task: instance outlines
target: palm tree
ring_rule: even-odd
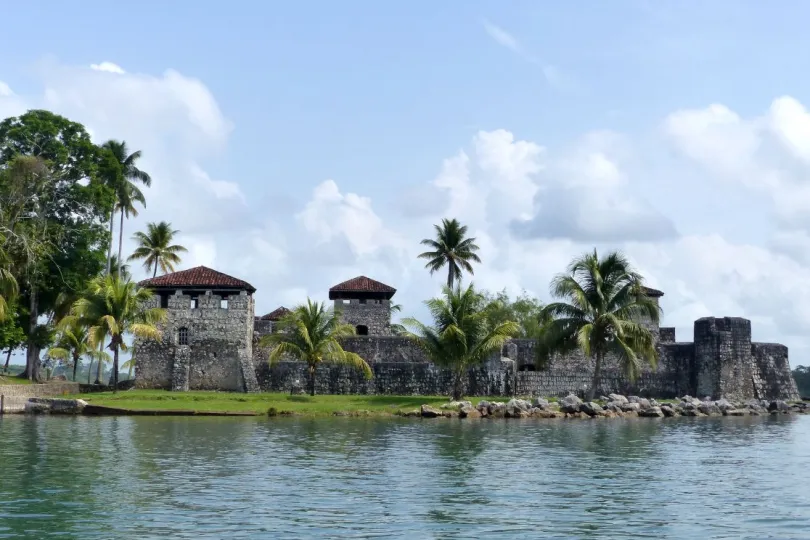
[[[142,157],[142,151],[136,151],[130,154],[125,141],[108,140],[101,147],[110,152],[119,163],[122,178],[108,179],[111,188],[115,191],[117,202],[110,219],[110,229],[111,241],[108,253],[108,273],[111,266],[111,260],[113,225],[113,217],[116,209],[121,212],[121,219],[119,237],[118,262],[122,261],[121,256],[123,236],[123,225],[125,214],[128,218],[131,215],[136,216],[137,212],[134,207],[134,202],[139,202],[145,206],[145,200],[140,190],[135,186],[134,182],[139,182],[148,187],[151,185],[151,178],[149,174],[141,170],[136,166],[136,162]]]
[[[159,340],[162,334],[156,325],[166,319],[165,309],[146,307],[153,294],[147,289],[141,288],[131,281],[124,281],[108,275],[94,280],[85,295],[76,302],[73,309],[73,315],[79,322],[86,325],[91,338],[91,344],[98,345],[109,335],[110,341],[108,348],[113,352],[113,371],[110,383],[116,392],[118,384],[119,351],[128,351],[123,335],[130,334],[143,339]]]
[[[132,373],[135,366],[135,357],[131,356],[129,360],[123,363],[121,367],[127,369],[128,369],[127,381],[132,379]]]
[[[109,354],[100,349],[104,346],[102,341],[99,350],[91,350],[86,354],[90,359],[88,370],[87,384],[91,383],[92,372],[93,368],[93,361],[96,360],[96,377],[95,384],[101,384],[100,380],[101,380],[104,365],[110,363],[112,360]]]
[[[433,250],[419,254],[418,258],[429,260],[425,267],[429,269],[431,274],[441,269],[444,265],[448,265],[448,273],[447,286],[452,289],[455,282],[460,279],[462,270],[474,274],[471,262],[482,262],[476,253],[480,248],[474,243],[476,238],[465,238],[467,231],[467,226],[463,226],[455,219],[443,219],[441,225],[434,225],[436,233],[436,239],[422,239],[421,244],[428,246]]]
[[[173,272],[176,265],[182,261],[178,254],[182,252],[187,252],[186,248],[180,245],[172,245],[173,237],[180,231],[172,230],[170,223],[164,222],[147,224],[147,232],[138,232],[132,237],[140,244],[128,260],[144,259],[143,266],[148,270],[153,269],[153,277],[157,275],[158,266],[164,273]]]
[[[59,359],[66,362],[70,361],[73,368],[73,380],[75,381],[78,367],[81,357],[89,353],[91,348],[88,331],[87,327],[80,324],[74,319],[68,320],[66,324],[60,324],[55,346],[50,348],[47,354],[53,358]]]
[[[111,259],[111,267],[109,272],[114,278],[119,276],[126,281],[131,280],[131,276],[129,264],[121,263],[116,255],[112,255]]]
[[[372,377],[371,367],[358,355],[344,350],[340,343],[340,338],[355,335],[355,330],[353,326],[341,322],[339,317],[332,309],[327,309],[323,303],[313,302],[308,297],[307,304],[298,306],[279,321],[279,331],[261,337],[260,345],[269,348],[269,361],[271,365],[287,355],[308,364],[310,395],[315,396],[315,383],[317,367],[322,363],[349,365],[363,372],[367,379]]]
[[[454,400],[460,400],[463,394],[463,376],[470,367],[482,363],[495,353],[501,350],[506,340],[520,333],[520,327],[516,322],[506,321],[493,326],[489,322],[484,308],[485,298],[470,284],[466,289],[445,287],[443,291],[443,298],[435,298],[425,302],[433,318],[433,326],[428,326],[413,318],[405,319],[404,324],[415,331],[408,334],[426,353],[432,361],[441,366],[446,366],[452,370],[453,378],[451,394]]]
[[[595,250],[571,261],[566,273],[554,277],[551,286],[551,295],[562,300],[545,306],[542,313],[551,320],[543,329],[538,349],[539,361],[546,362],[552,353],[563,353],[578,349],[587,357],[595,360],[592,383],[587,393],[587,399],[592,400],[598,387],[604,358],[610,353],[618,358],[627,376],[632,380],[639,375],[643,359],[654,367],[657,360],[653,336],[644,323],[658,323],[660,316],[660,306],[646,294],[642,276],[634,271],[627,259],[615,250],[600,260]]]

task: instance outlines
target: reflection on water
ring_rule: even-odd
[[[428,538],[809,538],[810,526],[810,417],[567,421],[482,421],[434,420],[194,418],[76,418],[7,416],[0,419],[0,538],[279,538],[283,537]]]

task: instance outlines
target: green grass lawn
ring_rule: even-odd
[[[33,382],[26,379],[22,379],[14,376],[7,376],[0,374],[0,385],[6,385],[29,384],[34,384]]]
[[[83,399],[90,404],[133,410],[181,410],[235,412],[253,412],[257,414],[265,414],[273,407],[278,414],[289,413],[310,416],[332,415],[339,412],[378,415],[396,414],[397,412],[417,410],[422,404],[438,406],[448,401],[448,397],[436,396],[384,396],[362,395],[291,395],[284,393],[265,393],[253,394],[204,391],[174,392],[159,390],[129,390],[120,392],[116,395],[111,392],[93,393],[71,396]],[[475,403],[482,398],[465,398]]]

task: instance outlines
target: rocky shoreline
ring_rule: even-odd
[[[586,402],[571,394],[554,403],[540,397],[530,401],[516,398],[507,402],[481,401],[474,407],[470,401],[452,401],[437,408],[427,405],[406,415],[427,418],[577,418],[585,419],[606,418],[647,417],[653,418],[692,417],[749,416],[810,413],[810,404],[804,402],[791,404],[780,400],[748,400],[744,402],[732,402],[725,399],[713,400],[706,398],[702,400],[688,396],[669,402],[660,403],[653,399],[615,394],[601,397],[598,402]]]

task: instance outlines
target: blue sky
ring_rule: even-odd
[[[753,319],[755,338],[790,344],[794,363],[808,352],[810,289],[804,280],[810,261],[808,154],[810,117],[804,109],[808,75],[802,60],[810,5],[803,2],[696,2],[619,1],[589,4],[525,1],[363,2],[140,2],[136,8],[89,0],[73,5],[31,1],[6,9],[0,43],[0,116],[44,106],[86,124],[97,139],[122,138],[145,153],[143,165],[156,179],[147,210],[127,225],[126,236],[149,220],[170,219],[191,251],[186,264],[208,264],[253,282],[260,311],[324,295],[329,285],[362,272],[397,286],[406,314],[424,315],[420,302],[437,291],[442,277],[427,275],[415,259],[419,242],[445,214],[462,218],[481,241],[486,260],[474,278],[480,286],[517,293],[523,288],[548,300],[547,282],[572,256],[594,247],[624,249],[654,285],[665,290],[665,320],[688,340],[694,318],[707,315],[740,315]]]

